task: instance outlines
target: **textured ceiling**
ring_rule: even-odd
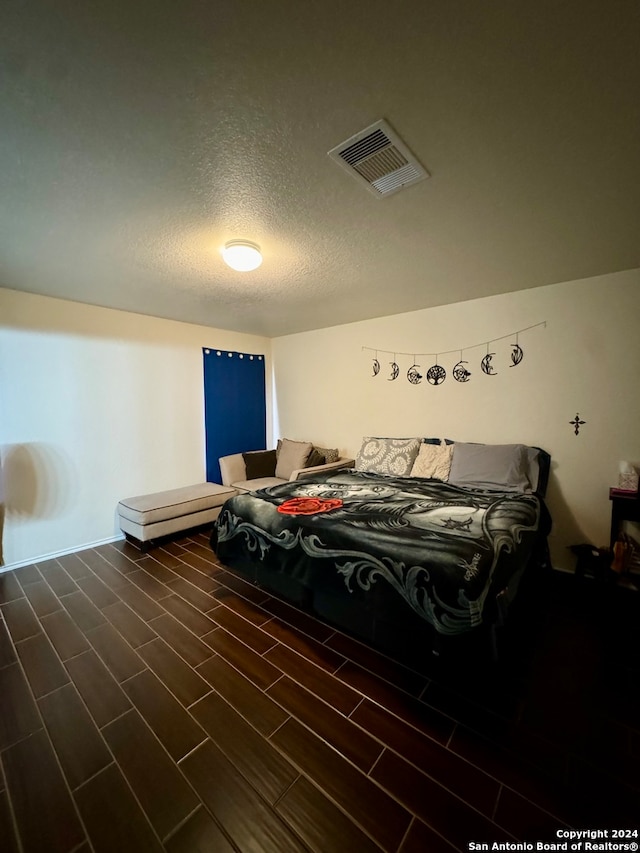
[[[635,0],[492,0],[429,0],[348,2],[153,0],[3,0],[0,27],[0,286],[218,327],[273,336],[616,271],[639,266],[640,198],[640,4]],[[326,155],[331,148],[380,118],[388,120],[433,177],[385,199],[377,199]],[[265,262],[255,273],[236,273],[225,267],[218,250],[226,240],[244,237],[261,244]]]

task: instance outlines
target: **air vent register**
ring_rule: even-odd
[[[384,120],[380,120],[329,151],[328,155],[344,168],[378,197],[385,197],[429,177],[429,173],[420,164],[402,141]]]

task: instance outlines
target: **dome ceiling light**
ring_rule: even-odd
[[[233,240],[226,243],[222,251],[222,255],[225,262],[228,266],[237,271],[250,271],[258,268],[261,264],[263,259],[260,251],[260,247],[254,243],[244,240]]]

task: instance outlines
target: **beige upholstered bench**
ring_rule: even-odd
[[[157,493],[132,497],[120,501],[118,505],[119,524],[126,537],[134,540],[144,551],[151,540],[212,522],[216,519],[224,502],[237,493],[234,488],[213,483],[203,483]]]

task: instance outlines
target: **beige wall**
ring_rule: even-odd
[[[616,482],[619,459],[640,461],[640,397],[637,390],[640,358],[637,324],[640,313],[640,271],[631,271],[274,339],[245,335],[0,289],[0,507],[4,506],[3,557],[7,568],[118,536],[115,508],[119,498],[204,480],[202,346],[266,353],[267,397],[271,396],[271,371],[277,378],[273,400],[273,435],[313,441],[355,455],[363,435],[446,435],[458,440],[531,443],[546,448],[554,458],[548,500],[555,522],[551,543],[556,566],[573,566],[565,545],[583,541],[607,544],[610,510],[607,488]],[[519,367],[509,368],[510,338],[493,346],[497,376],[484,376],[478,367],[484,347],[464,352],[474,376],[464,385],[449,378],[440,386],[410,385],[405,378],[410,359],[398,355],[401,374],[396,382],[386,381],[389,356],[379,352],[382,369],[378,378],[370,376],[373,353],[361,350],[364,345],[390,351],[423,352],[468,347],[545,320],[548,324],[519,336],[525,355]],[[578,411],[586,423],[577,437],[569,423]],[[439,358],[449,372],[457,354]]]
[[[115,510],[119,498],[203,481],[205,477],[203,403],[202,346],[265,353],[268,400],[271,395],[270,341],[265,338],[240,334],[0,289],[0,487],[4,494],[4,529],[1,538],[4,564],[8,567],[119,536]]]
[[[463,441],[520,442],[541,446],[552,454],[553,464],[548,503],[555,519],[551,542],[554,565],[571,568],[574,563],[565,546],[584,541],[607,545],[610,515],[608,487],[616,484],[619,459],[640,462],[640,341],[638,331],[640,312],[640,270],[603,276],[278,338],[272,342],[278,428],[281,436],[337,447],[354,456],[364,435],[393,436],[446,436]],[[492,346],[497,375],[484,376],[478,365],[487,348],[481,347],[463,353],[473,374],[468,384],[456,383],[450,376],[441,386],[411,385],[405,377],[412,358],[398,355],[401,373],[396,382],[387,382],[389,355],[380,353],[381,373],[373,379],[371,367],[375,353],[361,350],[363,346],[403,352],[441,352],[490,340],[545,320],[547,325],[522,334],[519,340],[525,354],[521,365],[510,368],[511,337]],[[585,423],[577,437],[570,422],[578,412]],[[457,353],[439,358],[449,371],[458,358]]]

